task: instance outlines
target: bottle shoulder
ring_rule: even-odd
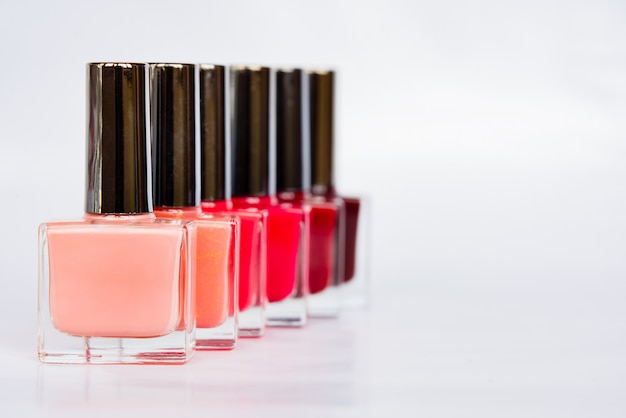
[[[233,225],[238,225],[240,221],[236,215],[228,213],[205,213],[198,207],[194,207],[192,208],[156,208],[154,213],[158,220],[183,223],[187,223],[192,222],[199,226],[206,228],[217,227],[215,228],[229,227]]]
[[[78,234],[83,233],[109,233],[122,234],[126,233],[133,234],[139,233],[146,234],[152,233],[156,235],[163,234],[181,234],[196,228],[194,222],[182,222],[175,220],[161,219],[157,218],[152,214],[142,214],[140,215],[87,215],[82,218],[71,220],[57,221],[42,223],[39,227],[40,233],[44,232],[49,233],[53,232],[74,233]]]

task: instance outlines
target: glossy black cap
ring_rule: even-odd
[[[277,154],[276,167],[276,184],[278,192],[293,191],[300,191],[304,189],[303,176],[303,162],[302,149],[303,141],[302,84],[302,71],[298,69],[276,70],[276,150]]]
[[[206,201],[224,200],[226,196],[226,164],[225,111],[225,67],[218,65],[200,65],[199,70],[200,122],[201,200]]]
[[[148,172],[145,99],[146,65],[142,63],[89,63],[87,67],[87,101],[88,105],[87,126],[86,202],[85,211],[92,214],[134,214],[151,212],[152,208],[148,186]]]
[[[308,71],[309,81],[310,142],[311,146],[311,180],[313,192],[317,194],[324,194],[334,189],[333,169],[334,101],[334,71]]]
[[[249,67],[237,66],[231,68],[230,75],[231,91],[231,139],[232,161],[232,195],[236,197],[247,196],[268,196],[269,170],[269,67]]]
[[[153,178],[153,202],[156,207],[188,207],[197,205],[196,184],[195,137],[195,64],[150,64],[151,127]]]

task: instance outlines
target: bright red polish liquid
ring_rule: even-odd
[[[266,196],[262,197],[238,197],[232,199],[234,210],[246,210],[265,215],[267,228],[266,239],[267,256],[266,271],[266,286],[268,302],[277,302],[285,299],[294,293],[299,272],[299,252],[302,224],[306,216],[301,209],[284,207],[279,204],[276,198]]]
[[[332,188],[324,194],[316,195],[331,199],[340,199],[344,202],[345,212],[344,235],[344,261],[342,282],[348,282],[354,278],[356,271],[356,250],[358,223],[361,203],[360,198],[339,196],[333,188]]]

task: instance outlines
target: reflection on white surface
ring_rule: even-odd
[[[596,415],[619,416],[625,405],[622,386],[626,372],[623,335],[618,333],[626,310],[619,292],[612,296],[575,285],[565,290],[560,280],[545,283],[540,292],[478,281],[455,287],[407,277],[397,289],[385,289],[383,282],[377,282],[376,295],[369,311],[347,311],[338,320],[312,320],[306,329],[271,329],[263,339],[242,341],[237,350],[230,352],[200,352],[185,366],[70,366],[38,365],[33,353],[25,353],[4,364],[0,401],[8,410],[45,411],[47,416],[59,417],[113,414],[120,417],[148,414],[166,417],[177,411],[222,413],[228,416],[321,416],[377,417],[393,414],[401,416],[451,416],[501,417],[554,416],[581,417]],[[605,281],[607,289],[618,288]],[[0,352],[5,360],[9,353]]]
[[[229,409],[236,405],[242,417],[248,412],[270,410],[275,406],[288,407],[293,411],[300,407],[322,405],[342,408],[357,405],[364,398],[359,387],[367,360],[361,351],[366,347],[362,342],[358,349],[359,329],[365,326],[352,321],[312,320],[307,329],[270,329],[264,339],[243,339],[236,351],[228,352],[198,352],[192,361],[183,366],[75,366],[33,365],[30,370],[36,370],[37,377],[36,396],[37,406],[51,412],[62,414],[79,411],[114,411],[118,416],[128,409],[140,408],[158,412],[162,409],[185,407]],[[345,317],[355,315],[365,320],[368,314],[352,312]]]

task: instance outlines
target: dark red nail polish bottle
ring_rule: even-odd
[[[357,247],[357,235],[365,235],[363,210],[365,206],[361,198],[341,196],[337,191],[334,182],[333,156],[334,116],[334,81],[335,75],[333,71],[308,71],[310,126],[311,158],[311,178],[313,195],[331,200],[340,199],[345,207],[344,240],[344,251],[345,255],[341,280],[343,284],[342,296],[344,305],[364,305],[367,301],[367,269],[364,265],[367,257],[363,256],[366,249]]]

